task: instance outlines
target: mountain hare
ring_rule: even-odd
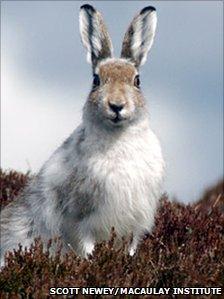
[[[23,246],[29,246],[33,241],[35,237],[40,236],[44,242],[56,235],[60,235],[64,243],[64,249],[72,247],[77,254],[85,257],[92,253],[95,242],[108,239],[113,226],[119,239],[124,236],[134,235],[128,251],[132,256],[135,252],[138,242],[144,234],[152,229],[156,209],[160,194],[161,185],[164,169],[164,164],[159,141],[150,128],[147,108],[140,87],[139,68],[146,60],[147,53],[151,47],[154,38],[157,18],[155,8],[150,6],[143,9],[135,17],[128,28],[124,38],[121,55],[119,59],[112,57],[112,43],[100,13],[89,5],[83,5],[80,9],[80,30],[82,42],[87,51],[88,61],[92,64],[93,78],[92,88],[84,107],[82,123],[61,146],[57,149],[17,200],[2,210],[1,221],[1,251],[2,261],[5,251],[15,249],[20,242]]]

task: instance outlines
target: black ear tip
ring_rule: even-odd
[[[88,10],[92,12],[96,12],[95,11],[94,7],[88,4],[85,4],[81,6],[80,9]]]
[[[152,6],[148,6],[144,8],[143,8],[140,13],[141,14],[148,12],[152,12],[157,10]]]

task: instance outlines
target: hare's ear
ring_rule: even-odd
[[[137,67],[144,64],[147,58],[147,54],[150,49],[152,45],[155,33],[157,21],[156,11],[154,7],[148,6],[141,10],[135,17],[129,26],[124,38],[122,46],[121,58],[125,58],[130,59],[135,65]]]
[[[98,62],[101,60],[112,56],[112,43],[102,17],[100,13],[90,5],[86,4],[81,6],[79,19],[81,39],[84,46],[87,50],[87,61],[92,63],[93,68],[93,72]]]

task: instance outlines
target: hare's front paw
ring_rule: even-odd
[[[129,250],[129,255],[132,256],[135,254],[137,247],[133,248],[135,247],[130,247]]]
[[[132,241],[128,250],[130,256],[133,256],[136,252],[139,241],[139,237],[138,236],[134,236]]]
[[[84,257],[87,258],[90,256],[88,255],[92,255],[94,248],[94,242],[93,240],[88,238],[88,239],[83,240],[83,249]]]

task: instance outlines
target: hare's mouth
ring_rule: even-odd
[[[109,118],[110,122],[114,123],[112,124],[117,124],[122,122],[126,120],[126,119],[122,117],[118,114],[119,115],[115,115],[117,116],[113,118]]]
[[[121,119],[118,115],[116,117],[111,120],[115,123],[119,123],[118,122],[122,121],[122,117]]]

